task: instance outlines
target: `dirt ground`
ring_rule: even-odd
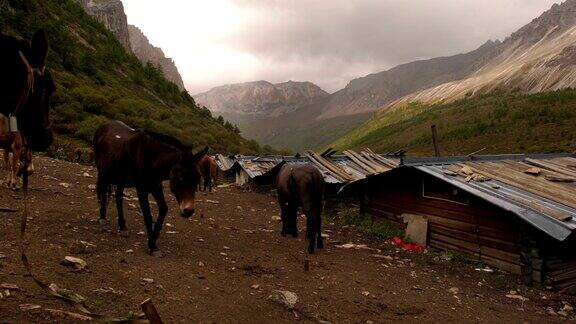
[[[440,258],[438,253],[408,254],[383,241],[364,236],[356,229],[325,223],[325,232],[328,236],[327,248],[310,257],[310,271],[304,270],[306,244],[302,239],[282,238],[279,234],[278,207],[272,194],[244,192],[233,187],[217,188],[217,192],[197,195],[197,214],[190,220],[182,219],[170,194],[170,211],[158,246],[165,254],[162,258],[147,256],[143,222],[133,193],[128,193],[129,201],[125,202],[130,233],[128,238],[117,235],[115,213],[111,203],[108,228],[102,229],[97,221],[97,204],[93,190],[95,170],[90,167],[38,157],[36,161],[36,172],[31,181],[31,208],[27,250],[35,272],[41,280],[69,289],[84,296],[91,310],[111,316],[126,316],[131,312],[140,312],[139,303],[151,297],[164,322],[225,323],[239,322],[252,323],[310,322],[325,323],[376,323],[398,321],[412,322],[551,323],[575,319],[570,305],[576,306],[576,300],[540,288],[521,286],[516,277],[497,272],[476,271],[474,266]],[[49,309],[77,312],[71,305],[47,295],[25,273],[18,254],[19,213],[0,213],[0,284],[16,284],[21,290],[0,289],[0,323],[65,322],[75,320],[50,313]],[[290,310],[268,298],[274,290],[295,292],[299,299],[294,309]],[[22,210],[21,193],[0,188],[0,206]],[[65,256],[78,256],[88,263],[86,270],[75,271],[61,263]],[[367,245],[370,249],[345,249],[337,246],[350,242]],[[80,241],[90,242],[94,247],[82,250]],[[25,304],[39,305],[36,309],[26,311]],[[302,235],[306,227],[301,219],[300,230]]]

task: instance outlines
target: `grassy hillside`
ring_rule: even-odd
[[[485,148],[484,153],[558,152],[563,151],[574,151],[576,147],[576,90],[564,90],[560,91],[528,95],[517,92],[498,91],[485,95],[463,99],[453,103],[428,105],[413,104],[382,113],[330,145],[338,149],[369,147],[379,152],[384,152],[405,149],[411,154],[420,155],[430,155],[434,152],[432,144],[430,126],[436,124],[438,128],[440,147],[443,155],[467,154]]]
[[[260,153],[262,149],[256,142],[243,139],[235,126],[212,117],[209,111],[198,107],[190,96],[165,79],[160,71],[151,65],[143,66],[135,56],[126,52],[113,35],[100,23],[85,13],[81,7],[72,0],[9,0],[12,9],[0,11],[0,32],[28,38],[40,27],[46,30],[50,43],[48,63],[57,84],[52,117],[58,136],[52,154],[64,155],[73,148],[88,144],[97,126],[110,119],[121,120],[134,127],[146,128],[172,135],[196,147],[207,145],[220,152]]]

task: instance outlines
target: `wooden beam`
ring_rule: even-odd
[[[141,308],[144,313],[151,324],[163,324],[163,322],[161,318],[151,300],[152,299],[147,299],[141,304]]]
[[[315,153],[309,150],[306,154],[311,160],[312,161],[317,164],[322,166],[331,172],[338,178],[341,178],[337,180],[346,182],[347,181],[351,181],[353,180],[351,176],[346,174],[347,175],[344,174],[342,170],[340,170],[330,162],[319,156]]]
[[[366,163],[360,159],[353,153],[350,151],[344,151],[343,153],[362,168],[370,174],[377,173],[378,171],[370,166],[370,165]]]
[[[517,188],[521,188],[528,191],[539,195],[555,202],[574,208],[576,208],[576,202],[574,202],[573,196],[555,189],[559,185],[546,181],[548,186],[538,186],[538,179],[536,178],[530,180],[523,177],[514,176],[515,171],[508,168],[503,170],[494,163],[467,163],[464,165],[471,168],[474,172]]]

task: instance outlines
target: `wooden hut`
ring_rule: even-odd
[[[527,281],[541,282],[564,291],[576,291],[576,194],[576,158],[571,155],[542,155],[536,156],[515,155],[511,156],[492,156],[413,161],[397,168],[350,184],[343,190],[361,193],[361,210],[377,217],[383,217],[405,228],[407,219],[416,215],[427,220],[427,244],[431,247],[462,252],[497,268],[524,276]]]

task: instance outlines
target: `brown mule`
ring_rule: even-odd
[[[213,158],[208,155],[206,155],[200,160],[199,164],[200,172],[202,176],[203,182],[203,191],[210,190],[208,191],[212,192],[213,188],[216,184],[218,176],[218,166],[216,162]]]
[[[127,230],[123,212],[123,193],[125,188],[136,188],[141,209],[143,215],[148,237],[148,246],[150,254],[158,250],[156,243],[159,237],[168,209],[164,195],[162,181],[170,180],[170,188],[180,207],[181,215],[187,219],[194,215],[195,195],[200,179],[198,163],[207,152],[208,148],[194,155],[191,149],[172,137],[147,131],[137,131],[118,121],[112,121],[99,128],[94,137],[94,153],[96,165],[98,170],[97,187],[97,194],[100,204],[100,222],[105,224],[107,208],[107,200],[112,186],[116,186],[116,205],[118,213],[118,222],[119,230],[123,232]],[[150,193],[157,202],[159,213],[158,217],[154,225],[150,209],[149,200]]]
[[[282,228],[281,235],[285,236],[289,234],[296,238],[298,234],[297,223],[297,209],[301,207],[307,218],[307,229],[308,253],[314,253],[315,247],[320,248],[324,248],[321,232],[324,190],[324,180],[322,175],[317,168],[309,164],[299,165],[284,164],[281,168],[277,177],[277,182],[278,200],[280,205],[281,211]]]

